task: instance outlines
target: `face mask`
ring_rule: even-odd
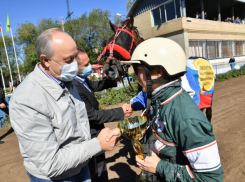
[[[83,78],[85,78],[91,74],[92,70],[92,69],[91,65],[87,66],[86,68],[82,69],[82,74],[79,75]]]
[[[72,81],[77,75],[78,71],[78,67],[77,62],[75,62],[61,66],[57,63],[51,59],[54,62],[61,67],[61,75],[59,76],[53,71],[51,67],[50,67],[53,73],[57,76],[59,80],[66,82]]]

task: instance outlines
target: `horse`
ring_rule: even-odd
[[[114,80],[118,78],[123,75],[124,76],[126,76],[127,72],[128,66],[125,65],[120,63],[120,60],[130,60],[131,57],[134,50],[140,43],[144,41],[144,39],[140,37],[137,29],[138,28],[133,26],[134,20],[132,16],[131,15],[130,19],[123,22],[122,26],[117,27],[117,26],[113,24],[109,21],[111,29],[113,30],[115,34],[110,37],[107,42],[107,46],[105,47],[103,52],[100,55],[97,60],[100,61],[104,59],[105,59],[103,70],[103,71],[109,79]]]
[[[118,27],[109,21],[110,26],[114,34],[108,39],[107,44],[103,51],[100,55],[97,60],[99,61],[105,59],[103,70],[109,79],[115,80],[122,76],[127,76],[128,72],[128,65],[120,63],[121,60],[126,61],[130,59],[134,50],[138,45],[145,40],[140,36],[138,29],[134,25],[134,20],[131,15],[130,19],[124,21],[122,25]],[[205,107],[205,103],[199,99],[199,103],[196,103],[202,111],[206,108],[206,115],[207,119],[211,122],[212,114],[212,94],[210,101],[208,105],[211,107]],[[205,67],[209,67],[212,68],[212,65],[204,58],[194,58],[197,60],[201,59],[202,64],[205,63]],[[195,75],[191,72],[197,81],[200,75],[199,70]],[[202,94],[209,91],[201,88]],[[196,84],[198,81],[195,82],[195,83],[198,88],[200,86]],[[187,61],[187,65],[191,61]],[[190,72],[187,68],[187,70],[190,75]]]

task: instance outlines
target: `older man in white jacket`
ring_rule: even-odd
[[[76,44],[70,36],[59,29],[50,29],[45,31],[37,38],[35,48],[38,56],[41,62],[37,64],[34,70],[19,86],[15,91],[10,102],[10,118],[11,122],[19,141],[19,145],[21,153],[24,159],[24,165],[31,181],[51,181],[56,180],[69,182],[70,181],[91,181],[87,164],[90,158],[102,151],[112,150],[119,135],[119,130],[116,129],[111,131],[107,128],[101,131],[97,138],[91,139],[89,123],[85,106],[77,92],[76,88],[71,82],[77,74],[78,66],[76,62],[77,50]],[[109,142],[105,140],[111,138]]]

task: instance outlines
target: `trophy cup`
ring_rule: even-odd
[[[124,120],[118,123],[118,127],[122,135],[123,136],[128,139],[131,140],[134,150],[138,158],[142,159],[143,161],[144,157],[144,151],[143,147],[139,141],[144,135],[146,131],[148,126],[147,117],[145,116],[137,116],[135,117],[127,118]],[[140,176],[141,179],[144,180],[146,179],[146,175],[144,171],[145,170],[142,170]]]

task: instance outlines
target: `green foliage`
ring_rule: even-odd
[[[100,9],[93,9],[89,14],[85,13],[79,18],[68,21],[65,24],[65,31],[67,31],[74,39],[76,43],[79,48],[83,48],[87,53],[90,59],[90,63],[93,64],[98,64],[97,59],[99,55],[103,50],[106,45],[107,41],[113,34],[113,32],[112,32],[109,24],[109,20],[111,16],[110,12],[106,10],[104,12]]]
[[[15,77],[17,74],[17,70],[16,63],[14,55],[14,50],[13,48],[12,41],[11,37],[7,36],[4,36],[6,47],[8,54],[10,65],[13,77]],[[3,75],[5,78],[9,78],[10,77],[9,66],[8,68],[8,63],[5,51],[4,43],[2,37],[0,40],[0,60],[2,61],[2,65]],[[16,39],[15,40],[16,42]],[[18,52],[17,53],[18,55]]]
[[[99,78],[94,75],[93,75],[91,79],[89,80],[93,81],[97,81],[102,80],[102,77],[99,77]]]
[[[133,3],[133,1],[131,0],[129,0],[126,5],[127,9],[127,11],[129,11]]]
[[[132,73],[128,75],[133,77],[133,80],[136,80],[137,76],[135,72]]]
[[[95,9],[88,13],[90,14],[84,13],[78,18],[66,21],[64,25],[65,31],[71,35],[79,48],[83,48],[87,53],[90,59],[90,64],[103,64],[96,60],[99,55],[103,50],[108,40],[113,34],[110,27],[109,23],[109,19],[112,18],[114,23],[118,24],[122,22],[122,19],[115,16],[111,16],[110,12],[106,10],[104,11],[100,9]],[[19,47],[20,52],[22,56],[22,64],[20,64],[20,72],[27,74],[31,72],[39,61],[39,60],[35,51],[35,42],[38,36],[44,31],[51,28],[62,28],[60,20],[48,18],[50,19],[47,19],[44,18],[39,20],[37,26],[30,22],[26,22],[22,24],[20,24],[16,32],[16,43]],[[11,45],[12,45],[10,37],[6,37],[6,44],[8,44],[9,49],[12,49]],[[2,50],[1,39],[0,42],[0,60],[2,56],[5,56],[5,54]]]
[[[17,44],[21,46],[23,52],[24,58],[23,62],[20,66],[20,72],[23,73],[29,73],[33,70],[35,66],[39,61],[39,60],[35,51],[35,42],[37,38],[41,33],[42,32],[50,28],[61,28],[60,22],[58,20],[49,18],[50,19],[43,19],[45,18],[38,20],[38,24],[36,27],[33,23],[27,22],[19,25],[19,26],[16,32],[17,36]]]
[[[3,123],[3,128],[11,126],[10,119],[8,115],[6,113],[5,117],[6,115],[6,121],[7,122]]]
[[[216,80],[217,82],[221,82],[232,78],[239,77],[243,75],[245,75],[245,66],[242,66],[239,70],[237,69],[232,70],[234,71],[230,71],[225,74],[220,74],[216,76]]]
[[[105,107],[105,106],[118,104],[124,102],[129,102],[132,97],[133,93],[135,96],[135,93],[128,87],[124,88],[120,88],[120,89],[113,88],[115,89],[108,89],[105,93],[104,90],[102,95],[101,92],[96,92],[95,95],[98,101],[99,101],[100,107],[101,108]],[[134,90],[137,90],[137,85],[135,82],[133,85]],[[130,93],[131,95],[127,94]],[[127,93],[126,91],[127,89]]]
[[[125,20],[125,19],[120,16],[115,15],[114,14],[113,19],[114,24],[118,27],[122,25]]]

